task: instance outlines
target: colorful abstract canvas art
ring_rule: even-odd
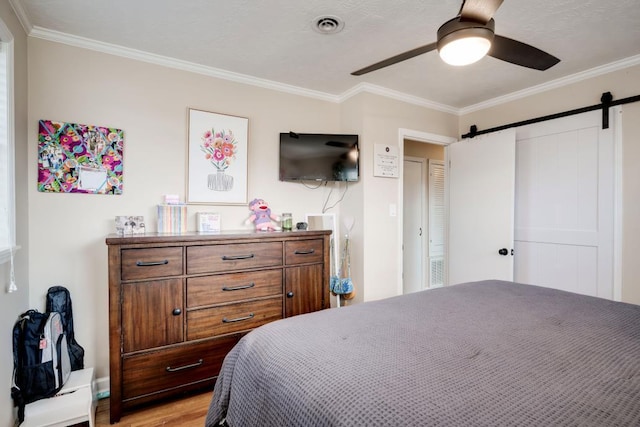
[[[123,188],[123,152],[124,138],[122,130],[108,127],[60,122],[48,120],[39,120],[38,147],[38,190],[42,192],[106,194],[117,195],[122,194]]]

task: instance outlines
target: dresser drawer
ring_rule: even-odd
[[[188,311],[187,316],[187,339],[192,340],[211,337],[229,333],[252,329],[275,320],[281,319],[283,315],[283,309],[282,296],[260,300],[229,305],[207,309]]]
[[[269,242],[265,243],[254,243],[219,245],[193,246],[187,247],[187,274],[210,273],[221,272],[244,269],[277,266],[282,265],[282,242]]]
[[[183,270],[183,251],[182,247],[164,247],[160,248],[130,249],[124,249],[121,251],[122,263],[121,280],[132,280],[181,275]]]
[[[283,278],[282,269],[240,273],[234,273],[191,278],[187,279],[187,307],[192,308],[269,296],[282,295]]]
[[[289,241],[285,242],[285,261],[286,265],[294,265],[308,263],[318,263],[323,261],[323,239],[309,239],[311,240]]]
[[[225,356],[239,340],[241,335],[238,334],[194,344],[147,353],[123,358],[123,382],[122,396],[124,400],[190,384],[217,376]]]

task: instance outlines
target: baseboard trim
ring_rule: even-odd
[[[96,378],[95,382],[97,393],[97,399],[101,399],[109,397],[110,393],[109,377],[104,377],[100,378]]]

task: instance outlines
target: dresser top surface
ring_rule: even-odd
[[[189,242],[241,240],[276,240],[301,239],[317,237],[321,237],[331,234],[331,230],[304,230],[282,231],[261,231],[239,230],[227,230],[214,233],[187,232],[178,234],[168,233],[160,233],[150,232],[142,234],[129,234],[125,235],[113,234],[108,235],[106,239],[106,245],[112,245],[144,244],[151,243],[162,243]]]

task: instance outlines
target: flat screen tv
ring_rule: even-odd
[[[358,135],[350,134],[318,134],[289,132],[280,134],[280,151],[279,180],[284,181],[313,180],[311,181],[358,181],[359,175],[359,158]]]

